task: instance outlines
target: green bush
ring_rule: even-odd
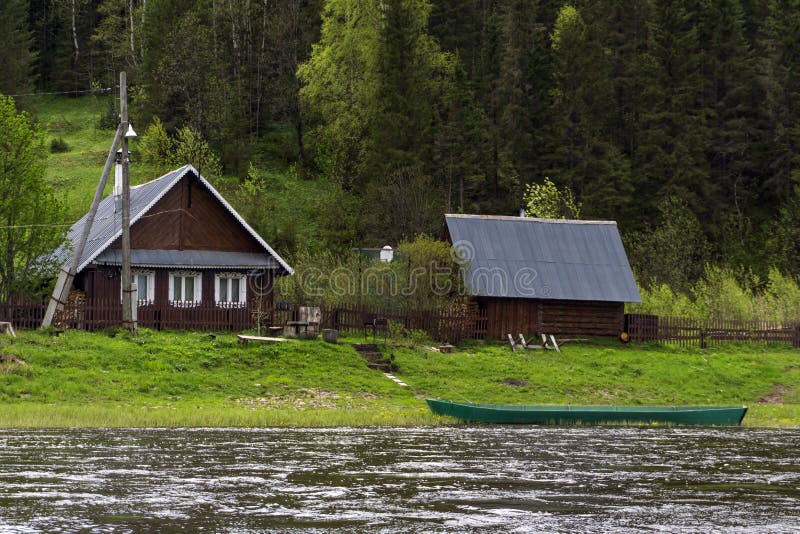
[[[50,149],[51,153],[62,153],[70,151],[70,147],[66,141],[61,137],[53,138],[50,143]]]
[[[769,270],[767,285],[763,295],[764,307],[770,320],[782,322],[792,322],[800,320],[800,289],[797,278],[790,275],[783,275],[776,267]]]
[[[296,272],[295,277],[282,277],[276,281],[277,298],[297,302],[309,302],[361,304],[398,309],[436,309],[446,306],[455,312],[465,305],[459,269],[451,257],[449,244],[421,234],[413,241],[402,242],[397,248],[393,262],[384,263],[355,251],[340,254],[324,249],[311,252],[307,249],[297,251],[289,260]]]
[[[158,117],[154,117],[153,121],[147,128],[139,140],[137,145],[142,157],[146,162],[155,163],[168,163],[172,154],[173,142],[169,137],[163,125]]]
[[[782,273],[776,268],[772,268],[765,283],[750,272],[737,273],[730,269],[708,264],[705,269],[701,278],[691,288],[689,292],[674,291],[668,284],[652,284],[648,287],[639,287],[643,303],[627,305],[628,312],[670,316],[690,317],[700,319],[731,319],[785,323],[800,322],[800,285],[794,276]]]
[[[219,177],[222,173],[222,166],[220,158],[212,149],[201,133],[196,129],[188,126],[179,129],[176,135],[173,143],[174,151],[170,156],[170,160],[172,164],[180,166],[191,164],[206,178],[213,177]]]
[[[701,318],[701,314],[695,303],[685,294],[673,291],[667,284],[654,284],[649,288],[641,287],[639,289],[642,299],[642,304],[633,304],[629,306],[629,312],[667,316],[671,316]]]
[[[703,276],[691,289],[695,297],[695,304],[703,317],[711,319],[734,319],[749,320],[759,318],[757,311],[762,311],[757,304],[758,295],[753,291],[753,287],[758,286],[758,279],[749,273],[745,278],[747,282],[743,284],[730,269],[707,264]]]

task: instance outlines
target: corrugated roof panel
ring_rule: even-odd
[[[539,298],[625,302],[637,302],[641,300],[615,223],[606,221],[572,221],[466,215],[447,215],[446,219],[452,242],[468,242],[474,252],[474,258],[468,267],[468,278],[474,294],[503,297],[531,298],[531,285]]]

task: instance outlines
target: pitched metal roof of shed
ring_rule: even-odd
[[[130,191],[131,219],[132,226],[144,215],[187,174],[193,173],[206,188],[264,249],[266,254],[276,262],[288,274],[293,274],[293,269],[253,230],[219,193],[192,165],[186,165],[159,178],[141,185],[132,187]],[[92,224],[86,244],[78,265],[77,272],[81,271],[92,262],[121,235],[121,212],[115,209],[115,200],[113,195],[109,195],[100,202],[95,218]],[[61,247],[53,254],[56,260],[61,266],[71,262],[74,254],[73,247],[87,223],[88,213],[72,226],[67,235],[67,245]]]
[[[446,215],[446,223],[456,253],[464,260],[466,284],[472,296],[620,302],[642,302],[615,221],[576,221],[481,215]]]

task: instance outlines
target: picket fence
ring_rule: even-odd
[[[800,348],[800,324],[796,323],[785,324],[768,321],[752,321],[717,319],[703,320],[690,318],[639,314],[627,314],[625,319],[627,333],[632,341],[641,342],[652,341],[683,346],[698,346],[702,348],[726,343],[757,342],[770,343],[774,342],[789,343],[795,348]]]

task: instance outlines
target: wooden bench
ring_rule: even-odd
[[[275,343],[297,341],[293,339],[290,339],[271,337],[254,336],[246,335],[237,335],[238,343],[246,344],[251,341],[267,343]]]

